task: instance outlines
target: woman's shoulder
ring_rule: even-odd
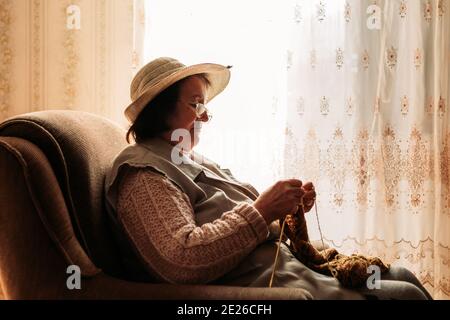
[[[124,163],[128,163],[139,162],[141,158],[142,159],[145,154],[146,156],[149,150],[146,149],[142,146],[138,144],[131,144],[122,149],[119,153],[115,155],[112,161],[112,166],[110,167],[119,166]]]
[[[172,182],[165,176],[153,168],[151,167],[145,167],[125,166],[120,172],[117,179],[118,197],[119,202],[122,202],[129,198],[130,194],[140,195],[144,197],[137,197],[147,203],[147,199],[152,198],[156,202],[165,203],[168,201],[172,201],[179,203],[182,201],[189,204],[189,200],[188,198],[177,185]]]
[[[143,177],[149,179],[160,181],[166,181],[165,176],[160,172],[154,168],[150,166],[137,166],[131,165],[127,163],[122,166],[121,167],[118,173],[117,178],[118,183],[119,187],[125,182],[133,182],[138,180]]]
[[[157,167],[157,161],[153,159],[150,151],[144,148],[138,144],[134,144],[128,146],[123,149],[111,159],[110,166],[105,170],[106,177],[105,181],[108,185],[112,185],[120,175],[122,175],[127,171],[139,171],[139,169],[154,170],[152,171],[158,172]]]

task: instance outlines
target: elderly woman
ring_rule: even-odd
[[[279,235],[278,219],[296,211],[302,200],[305,213],[312,208],[316,196],[313,184],[294,179],[280,180],[260,194],[252,185],[238,181],[229,171],[192,150],[198,142],[202,122],[207,122],[210,116],[204,105],[227,87],[230,76],[229,68],[215,64],[203,64],[187,66],[172,58],[159,58],[145,65],[136,75],[131,84],[132,103],[124,112],[131,124],[127,136],[127,141],[132,136],[136,143],[125,148],[116,158],[106,178],[107,207],[121,251],[127,278],[131,280],[187,284],[219,284],[266,287],[269,283]],[[278,265],[274,286],[297,287],[305,289],[316,299],[362,299],[370,297],[401,299],[426,299],[431,297],[412,273],[403,268],[393,268],[382,277],[380,289],[363,288],[356,290],[345,289],[335,278],[320,274],[308,268],[293,256],[288,247],[283,244],[280,249]]]

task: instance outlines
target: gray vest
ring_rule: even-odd
[[[245,201],[251,203],[258,197],[258,191],[249,184],[238,182],[228,169],[223,169],[214,162],[193,151],[193,159],[183,154],[181,158],[183,162],[178,165],[171,161],[171,153],[174,146],[160,138],[153,138],[138,144],[127,146],[116,158],[111,169],[108,173],[105,181],[107,209],[110,214],[115,215],[118,191],[115,183],[121,167],[126,164],[136,167],[151,167],[165,176],[182,190],[188,197],[196,215],[196,221],[198,225],[213,221],[221,216],[223,212],[231,210],[240,202]]]
[[[134,280],[146,280],[150,281],[139,259],[125,237],[121,225],[117,222],[116,207],[118,193],[116,181],[122,166],[127,165],[138,167],[151,167],[165,176],[176,185],[187,195],[194,210],[197,226],[219,219],[224,212],[232,210],[240,202],[252,203],[258,197],[258,192],[252,185],[237,181],[228,169],[222,169],[219,165],[194,151],[191,152],[192,158],[186,155],[182,155],[182,163],[177,165],[171,159],[171,154],[174,146],[160,138],[152,138],[141,143],[129,146],[122,150],[115,159],[111,168],[106,175],[105,186],[106,208],[113,223],[114,233],[121,251],[121,255],[125,265],[127,277]],[[269,233],[269,238],[276,238],[276,233]]]

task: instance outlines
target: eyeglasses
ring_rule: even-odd
[[[208,118],[207,122],[211,120],[212,119],[212,115],[211,115],[206,107],[203,103],[191,103],[190,105],[195,108],[195,111],[198,118],[202,118],[205,112],[206,112],[206,115]]]

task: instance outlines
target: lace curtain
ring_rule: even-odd
[[[153,0],[146,3],[146,61],[158,56],[174,56],[188,64],[207,61],[233,65],[231,82],[226,91],[208,105],[214,116],[210,125],[205,126],[197,150],[224,166],[230,168],[240,180],[249,181],[261,190],[279,179],[293,177],[313,181],[318,191],[317,203],[322,231],[326,241],[343,252],[376,255],[395,265],[402,265],[413,271],[436,298],[450,298],[449,242],[450,199],[449,194],[449,142],[448,119],[450,39],[449,1],[320,1],[292,0],[281,3],[273,1],[217,2],[195,0],[188,2]],[[308,218],[312,238],[320,239],[316,218],[312,214]]]
[[[414,272],[436,298],[450,299],[450,197],[449,164],[450,132],[448,126],[449,115],[450,5],[448,1],[349,1],[291,1],[291,8],[287,59],[288,79],[286,141],[284,157],[286,175],[299,176],[314,182],[318,191],[317,203],[321,226],[325,240],[339,250],[348,253],[356,252],[379,256],[391,263],[407,267]],[[309,220],[311,232],[319,239],[315,217],[310,215]]]

